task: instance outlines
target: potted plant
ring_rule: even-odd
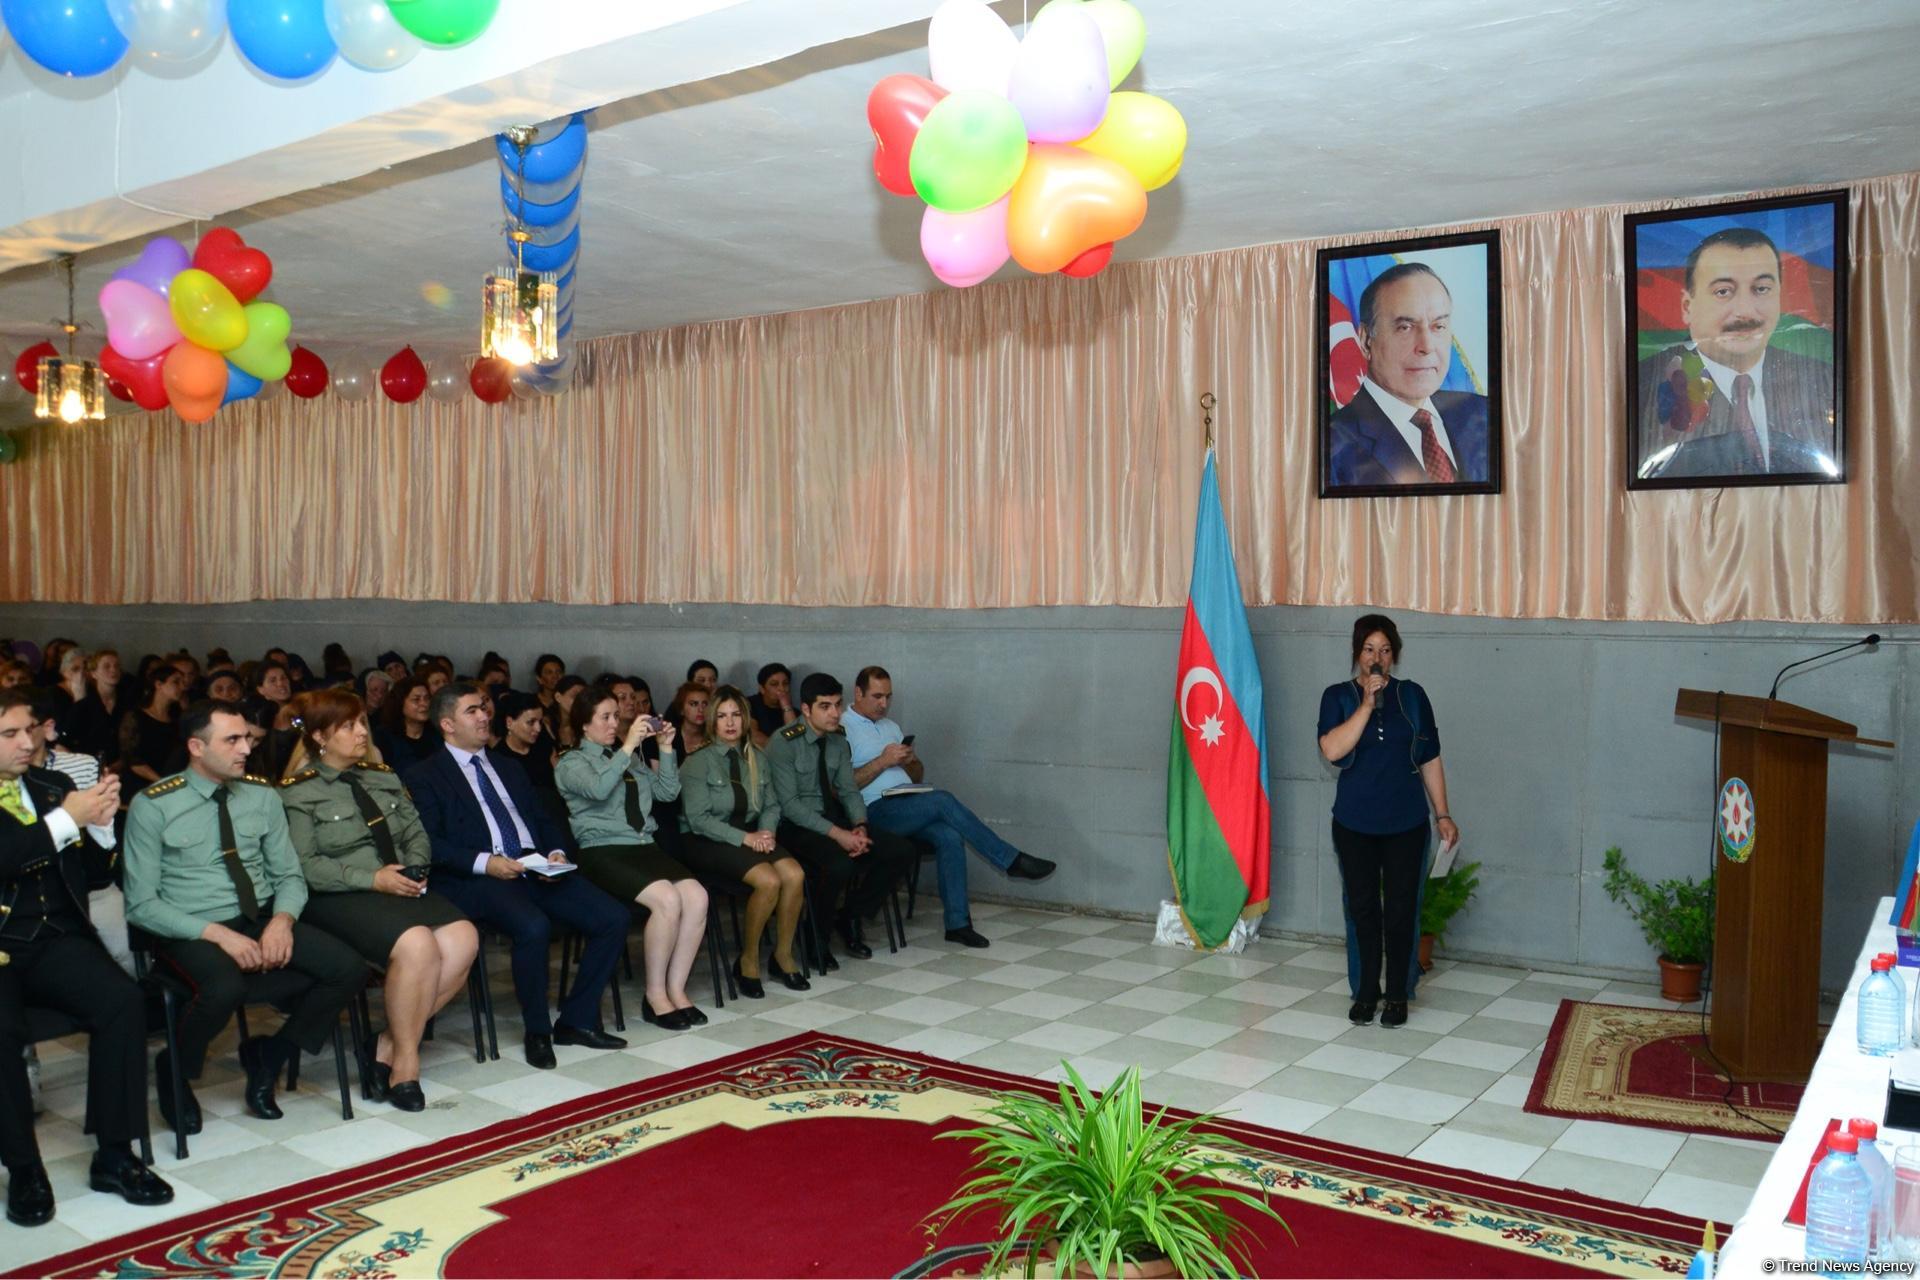
[[[930,1239],[963,1214],[982,1207],[998,1210],[997,1235],[980,1274],[1005,1276],[1018,1251],[1020,1272],[1030,1278],[1044,1262],[1052,1274],[1098,1276],[1189,1276],[1253,1274],[1244,1225],[1226,1212],[1227,1203],[1240,1203],[1274,1219],[1292,1239],[1291,1229],[1262,1197],[1223,1184],[1218,1178],[1239,1166],[1203,1151],[1195,1128],[1213,1116],[1172,1120],[1163,1107],[1149,1115],[1141,1099],[1138,1067],[1130,1067],[1102,1094],[1094,1095],[1070,1065],[1063,1064],[1067,1076],[1056,1100],[1023,1092],[1000,1093],[987,1113],[996,1123],[938,1136],[976,1142],[978,1159],[969,1180],[927,1220]]]
[[[1687,879],[1666,879],[1653,884],[1628,869],[1620,847],[1609,848],[1604,855],[1605,889],[1612,901],[1624,904],[1658,954],[1663,998],[1684,1004],[1701,999],[1701,972],[1712,947],[1715,907],[1713,884]]]
[[[1477,872],[1481,864],[1474,862],[1454,865],[1444,876],[1431,878],[1426,882],[1421,900],[1419,926],[1420,930],[1418,957],[1422,972],[1431,970],[1433,950],[1444,934],[1452,918],[1465,907],[1478,888]]]

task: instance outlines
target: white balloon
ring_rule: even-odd
[[[464,355],[442,354],[429,360],[429,374],[425,393],[428,398],[443,403],[457,403],[470,393],[468,360]]]
[[[156,63],[190,62],[215,48],[227,27],[227,0],[106,0],[108,15],[138,57]]]
[[[386,0],[324,0],[323,19],[343,58],[353,65],[372,72],[392,70],[409,63],[422,47],[422,41],[397,22]]]
[[[972,89],[985,90],[1004,97],[1019,44],[1010,27],[982,0],[945,0],[931,17],[927,40],[931,80],[951,93]]]
[[[344,401],[363,402],[370,398],[378,381],[376,367],[372,361],[358,352],[349,352],[330,365],[332,392]]]

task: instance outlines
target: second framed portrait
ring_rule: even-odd
[[[1500,254],[1498,230],[1323,249],[1317,259],[1318,409],[1319,495],[1323,498],[1500,492],[1502,476]]]

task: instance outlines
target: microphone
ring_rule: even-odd
[[[1856,648],[1876,646],[1882,637],[1877,633],[1872,633],[1862,639],[1787,665],[1777,674],[1768,695],[1768,700],[1773,700],[1783,677],[1788,671],[1803,665]]]
[[[1381,666],[1377,663],[1373,663],[1367,668],[1369,676],[1376,676],[1381,674]],[[1384,710],[1383,699],[1377,696],[1376,699],[1375,716],[1382,715]]]

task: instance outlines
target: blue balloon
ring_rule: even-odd
[[[523,204],[516,190],[514,177],[505,170],[503,161],[503,171],[501,175],[501,196],[508,218],[517,218],[531,227],[545,227],[555,225],[572,216],[578,205],[580,188],[578,181],[564,197],[552,203],[539,203],[530,197]]]
[[[337,47],[324,21],[324,0],[229,0],[228,24],[235,45],[245,60],[267,76],[288,80],[303,80],[324,70],[337,54]]]
[[[229,362],[227,386],[221,405],[251,398],[259,394],[263,385],[263,381]]]
[[[577,226],[564,240],[552,245],[541,245],[529,243],[524,250],[524,262],[527,269],[538,272],[564,271],[570,268],[579,251],[580,232]],[[515,249],[514,243],[509,236],[507,246],[510,253]]]
[[[558,223],[544,227],[528,227],[529,245],[549,246],[561,243],[574,234],[579,224],[579,217],[577,207],[574,215]]]
[[[111,20],[104,0],[0,0],[0,16],[25,55],[48,70],[68,77],[86,77],[104,73],[117,65],[128,49],[128,42]]]
[[[504,133],[496,135],[496,148],[506,171],[524,178],[528,184],[548,184],[558,182],[572,175],[581,165],[585,155],[588,131],[583,114],[575,114],[565,128],[551,140],[530,145],[525,152],[524,163],[518,150]]]
[[[559,275],[556,281],[556,288],[563,297],[569,295],[575,283],[577,271],[577,263]]]

